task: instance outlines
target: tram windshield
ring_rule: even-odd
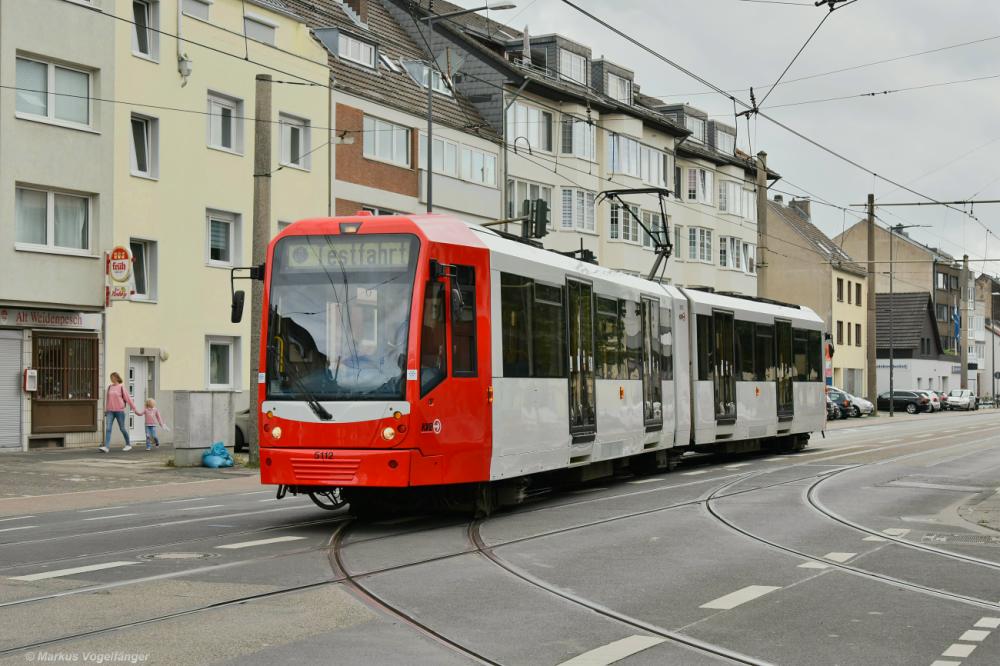
[[[417,238],[405,234],[366,235],[289,236],[280,240],[275,248],[271,274],[267,350],[267,398],[316,401],[398,399],[404,396],[409,318],[418,247]]]

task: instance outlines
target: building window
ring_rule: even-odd
[[[616,203],[612,203],[610,208],[609,229],[609,236],[611,239],[620,240],[636,243],[640,243],[640,229],[637,218],[640,213],[639,207],[631,204],[627,205],[628,211],[622,210],[620,204]]]
[[[99,395],[99,353],[97,336],[57,335],[53,333],[36,332],[33,337],[33,365],[38,374],[37,392],[32,397],[32,401],[93,401],[87,408],[93,410]],[[83,416],[85,424],[92,417]],[[78,426],[80,421],[73,421]]]
[[[608,77],[608,95],[612,98],[624,104],[632,105],[632,81],[609,72]]]
[[[369,43],[365,42],[343,33],[338,36],[338,55],[342,58],[365,66],[371,68],[375,68],[375,63],[376,47]],[[399,70],[391,61],[386,65],[394,71],[398,72]]]
[[[566,229],[573,229],[594,232],[595,228],[595,193],[586,190],[573,188],[562,188],[561,195],[562,212],[561,217],[561,228]]]
[[[708,169],[688,168],[688,199],[694,201],[711,205],[713,202],[714,180],[714,173]]]
[[[380,160],[404,167],[409,168],[410,164],[410,129],[381,119],[366,115],[363,122],[364,136],[363,155],[368,158]]]
[[[701,143],[705,143],[706,135],[706,123],[704,119],[693,117],[689,115],[685,115],[685,128],[692,132],[692,136],[689,138]]]
[[[157,178],[159,174],[158,169],[158,119],[133,113],[131,117],[131,133],[130,174],[148,178]]]
[[[756,254],[756,244],[743,243],[743,265],[745,272],[751,275],[756,275],[756,270],[755,256]]]
[[[851,347],[852,341],[852,326],[850,322],[847,322],[846,328],[847,334],[847,345]]]
[[[20,249],[52,249],[77,254],[89,254],[90,246],[91,197],[20,187],[16,187],[16,246]]]
[[[683,249],[684,227],[675,224],[674,229],[673,257],[677,260],[683,260]]]
[[[209,11],[212,0],[183,0],[183,12],[189,16],[206,21],[209,21]]]
[[[716,134],[716,148],[718,151],[728,155],[735,155],[735,136],[717,129]]]
[[[375,206],[362,206],[361,210],[371,213],[374,216],[394,216],[401,214],[396,211]]]
[[[589,122],[565,116],[561,125],[561,153],[568,154],[590,161],[596,161],[596,127]]]
[[[642,176],[641,167],[641,145],[637,140],[621,135],[608,133],[608,150],[610,157],[610,162],[611,173],[627,175],[638,178]]]
[[[447,96],[452,96],[452,92],[440,71],[436,69],[431,68],[428,64],[421,61],[407,60],[402,60],[401,63],[413,80],[419,85],[426,88],[428,84],[428,74],[430,73],[432,87],[434,91]]]
[[[276,24],[260,17],[246,15],[244,18],[244,28],[246,37],[255,41],[271,45],[275,45]]]
[[[853,281],[847,281],[846,293],[847,297],[847,303],[852,305],[853,301]]]
[[[642,241],[643,246],[649,248],[655,248],[657,243],[664,243],[666,239],[667,228],[664,224],[663,216],[660,212],[642,211],[643,224],[654,234],[655,238],[644,230],[641,231]]]
[[[525,207],[526,202],[541,199],[545,201],[551,212],[552,206],[552,188],[549,186],[513,179],[508,181],[507,189],[508,207],[508,217],[512,218],[526,214]]]
[[[279,114],[281,160],[281,164],[307,170],[310,168],[311,136],[310,121],[286,114]]]
[[[238,370],[239,357],[238,352],[238,339],[227,337],[206,337],[207,389],[212,390],[233,390],[236,386],[236,379],[239,375]]]
[[[22,116],[79,126],[90,126],[90,102],[91,76],[88,72],[21,57],[16,57],[16,113]]]
[[[844,298],[844,280],[841,278],[837,278],[836,282],[837,290],[837,302],[843,302]]]
[[[722,268],[727,268],[729,264],[728,258],[729,244],[730,238],[724,237],[719,237],[719,263]]]
[[[587,84],[587,70],[585,57],[565,49],[560,49],[560,74],[562,78],[584,85]]]
[[[515,102],[508,107],[506,123],[506,139],[509,144],[524,146],[525,142],[531,151],[540,150],[552,152],[552,113],[520,102]]]
[[[843,321],[836,321],[836,342],[839,346],[843,344]]]
[[[861,337],[861,326],[858,322],[855,325],[855,344],[858,348],[862,346]]]
[[[244,104],[242,100],[216,93],[210,92],[208,98],[208,145],[213,148],[241,154],[243,150],[243,142]]]
[[[159,58],[159,2],[152,0],[133,0],[132,4],[133,12],[132,51],[134,55],[155,60]]]
[[[130,247],[133,257],[133,271],[135,283],[135,291],[134,300],[155,300],[157,295],[157,245],[155,241],[130,239]]]
[[[240,237],[240,215],[219,211],[208,211],[207,216],[207,250],[208,264],[214,266],[230,267],[238,263],[239,259]]]
[[[492,187],[496,186],[496,168],[497,158],[495,154],[483,151],[463,145],[461,149],[461,176],[464,180]]]
[[[439,137],[433,137],[433,168],[434,172],[458,178],[460,174],[459,161],[460,147],[458,143]],[[426,134],[421,133],[419,139],[419,159],[418,168],[425,168],[427,163],[426,152]]]
[[[696,227],[689,227],[688,231],[689,237],[689,258],[695,260],[706,263],[714,263],[714,257],[712,245],[712,231],[708,229]]]

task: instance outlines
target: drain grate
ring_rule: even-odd
[[[1000,544],[1000,536],[979,535],[969,534],[928,534],[921,537],[921,542],[931,544],[941,543],[996,546]]]

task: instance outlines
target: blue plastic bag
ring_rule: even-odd
[[[226,448],[223,442],[219,441],[214,443],[210,449],[206,450],[203,454],[203,466],[211,468],[230,467],[234,465],[234,461],[231,455]]]

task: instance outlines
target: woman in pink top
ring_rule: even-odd
[[[137,409],[132,398],[123,385],[121,376],[116,372],[112,372],[110,376],[111,382],[106,393],[106,410],[105,419],[106,429],[104,445],[98,449],[106,454],[109,449],[113,424],[117,421],[121,432],[125,440],[124,452],[132,449],[125,423],[125,408],[126,402],[138,415],[144,412]]]

